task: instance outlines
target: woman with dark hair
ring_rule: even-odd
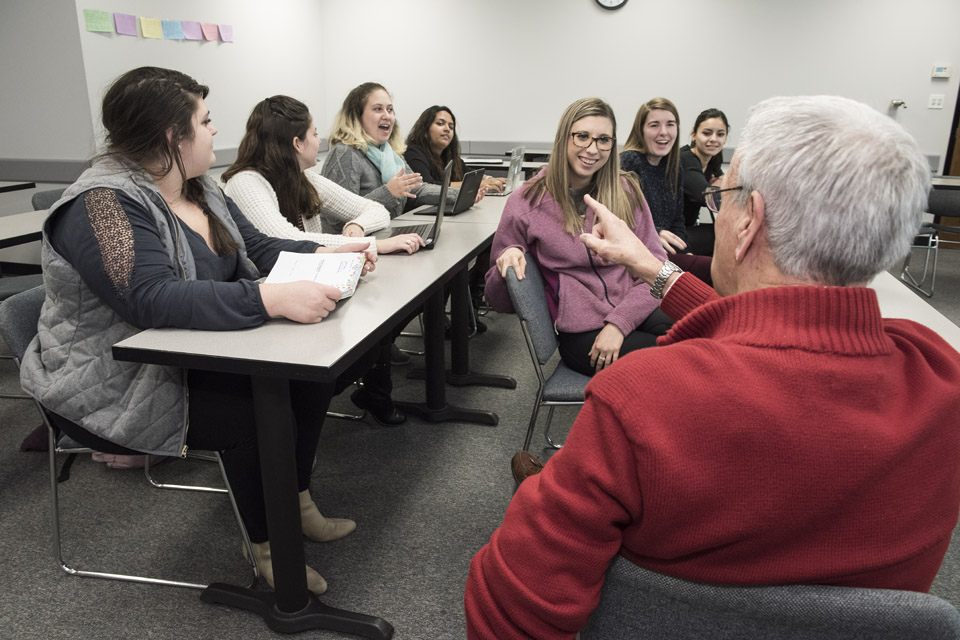
[[[250,380],[247,376],[114,361],[110,345],[149,327],[173,327],[209,330],[232,330],[260,325],[275,316],[306,323],[319,322],[333,310],[340,295],[338,289],[311,282],[268,284],[256,281],[274,265],[280,251],[327,252],[315,242],[275,239],[259,233],[205,173],[214,162],[213,137],[217,132],[204,101],[209,89],[181,72],[144,66],[121,75],[106,92],[101,109],[107,148],[53,206],[44,227],[42,258],[46,296],[37,336],[26,351],[20,375],[24,388],[54,414],[54,421],[68,432],[83,429],[98,442],[106,441],[150,454],[182,455],[188,447],[221,451],[225,470],[254,548],[255,561],[268,584],[273,582]],[[290,381],[290,396],[296,423],[296,469],[304,535],[316,541],[332,541],[354,531],[354,521],[322,517],[308,490],[320,432],[334,385],[304,381]],[[308,587],[317,594],[326,591],[326,581],[310,567],[306,568]],[[342,251],[364,251],[363,245],[342,245]]]
[[[368,242],[380,253],[403,251],[413,253],[423,246],[423,240],[417,234],[403,234],[386,239],[362,238],[363,234],[384,228],[389,222],[389,216],[382,205],[354,194],[309,169],[316,164],[319,142],[313,120],[305,104],[289,96],[274,96],[258,103],[249,116],[236,161],[222,176],[226,194],[233,199],[247,218],[264,234],[296,240],[308,239],[327,246],[339,246],[352,241]],[[364,385],[350,396],[357,406],[366,410],[383,426],[396,426],[405,422],[405,416],[395,408],[391,398],[391,339],[387,338],[373,351],[377,364],[363,376]],[[344,235],[322,234],[320,221],[323,215],[345,222]],[[356,229],[360,239],[346,237]]]
[[[712,256],[714,238],[713,225],[699,225],[700,210],[706,205],[703,194],[706,188],[717,183],[722,175],[722,151],[729,132],[729,124],[724,113],[718,109],[710,108],[697,115],[691,134],[691,143],[680,148],[680,163],[683,176],[684,206],[684,215],[689,241],[689,248],[692,253],[704,256]]]
[[[424,184],[421,175],[413,171],[402,158],[405,148],[397,123],[392,99],[384,87],[377,83],[368,82],[358,86],[349,92],[336,116],[329,138],[330,150],[321,170],[322,175],[350,191],[383,205],[392,217],[400,216],[407,207],[409,199],[416,199],[416,204],[438,204],[441,188],[433,184]],[[339,232],[343,225],[328,216],[323,216],[323,229],[327,232]],[[458,189],[452,187],[448,192],[448,203],[452,206],[458,195]]]
[[[662,247],[671,256],[671,260],[685,270],[693,273],[706,282],[711,284],[710,271],[710,258],[692,254],[688,243],[687,228],[684,217],[684,176],[680,169],[680,155],[677,142],[679,118],[675,105],[667,98],[654,98],[643,104],[639,109],[620,157],[623,169],[636,174],[648,204]]]
[[[686,250],[686,227],[684,223],[682,194],[683,188],[682,175],[679,170],[679,151],[676,144],[679,121],[678,111],[673,103],[665,98],[655,98],[643,104],[638,111],[620,157],[623,170],[635,173],[648,203],[663,248],[670,254]]]
[[[588,194],[604,204],[629,226],[650,251],[666,260],[641,189],[634,175],[620,171],[616,148],[616,122],[611,106],[597,98],[580,99],[568,107],[560,120],[548,166],[509,196],[491,248],[492,264],[486,276],[485,298],[496,311],[509,312],[513,310],[505,285],[506,270],[513,267],[519,280],[524,278],[527,252],[534,257],[545,279],[548,304],[558,335],[560,356],[567,366],[588,376],[603,369],[627,352],[655,345],[657,336],[665,334],[672,322],[658,309],[658,301],[650,295],[650,287],[634,278],[621,266],[596,260],[579,240],[580,233],[589,233],[594,223],[594,213],[583,199]]]
[[[451,185],[459,187],[466,172],[466,166],[460,155],[460,144],[456,129],[456,119],[449,107],[435,105],[425,110],[416,121],[407,137],[404,158],[413,170],[420,174],[424,182],[432,184],[441,184],[443,169],[449,161],[453,163]],[[506,179],[485,176],[481,185],[481,190],[503,191]]]

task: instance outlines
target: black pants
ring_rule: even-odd
[[[585,375],[592,376],[596,371],[595,367],[591,366],[589,352],[602,328],[586,332],[578,333],[558,332],[559,351],[562,361],[570,368]],[[655,309],[635,331],[625,336],[618,357],[622,357],[632,351],[648,347],[655,346],[657,337],[666,333],[672,325],[672,321],[659,309]]]

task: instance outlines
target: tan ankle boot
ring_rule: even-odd
[[[303,534],[315,542],[328,542],[342,538],[356,530],[356,524],[353,520],[338,518],[325,518],[319,511],[308,490],[299,493],[301,517]]]
[[[251,543],[252,548],[256,565],[260,574],[272,589],[274,586],[274,578],[271,551],[269,542],[262,543]],[[320,595],[326,592],[327,588],[327,584],[324,578],[308,565],[305,565],[307,584],[308,589],[316,595]],[[247,547],[243,544],[242,549],[243,557],[248,560]]]

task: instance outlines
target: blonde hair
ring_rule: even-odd
[[[557,129],[551,159],[546,168],[545,174],[535,179],[523,195],[532,203],[538,203],[545,192],[549,192],[562,209],[564,231],[575,234],[583,231],[583,222],[569,193],[570,185],[569,177],[570,169],[567,157],[567,150],[574,123],[586,117],[595,116],[608,118],[611,122],[615,139],[616,133],[616,122],[613,110],[607,103],[598,98],[585,98],[574,102],[564,111]],[[619,156],[614,147],[605,163],[592,177],[589,193],[631,227],[635,227],[634,210],[642,206],[643,198],[639,183],[634,175],[620,170]]]
[[[632,128],[624,146],[623,151],[633,150],[643,154],[649,153],[643,134],[643,128],[650,112],[654,110],[664,110],[669,112],[673,115],[676,122],[677,131],[680,132],[680,122],[677,108],[670,100],[661,97],[652,99],[642,105],[637,112]],[[677,192],[679,181],[679,148],[678,139],[675,139],[673,146],[668,154],[662,161],[666,163],[666,179],[673,192]]]
[[[336,115],[329,136],[329,145],[345,144],[366,152],[368,145],[378,146],[375,140],[364,131],[362,125],[362,117],[368,97],[378,89],[390,94],[383,86],[377,83],[367,82],[356,87],[348,93],[341,108]],[[387,141],[397,154],[403,154],[406,149],[398,122],[395,121],[391,136]]]

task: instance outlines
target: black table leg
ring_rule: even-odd
[[[454,407],[447,404],[445,396],[444,345],[443,330],[444,296],[442,287],[438,287],[436,291],[428,298],[424,306],[424,331],[426,379],[426,403],[395,402],[400,410],[430,422],[456,421],[493,425],[498,424],[498,416],[492,412]]]
[[[286,379],[253,376],[254,409],[261,462],[265,504],[275,581],[275,592],[261,592],[222,583],[211,584],[201,595],[203,602],[223,604],[253,611],[261,616],[272,630],[284,633],[292,633],[312,629],[325,629],[348,633],[376,640],[387,640],[393,636],[393,627],[383,619],[338,609],[323,604],[307,590],[295,466],[290,463],[294,460],[295,440],[294,419],[290,400],[289,383]]]

